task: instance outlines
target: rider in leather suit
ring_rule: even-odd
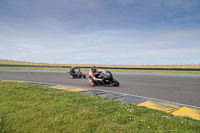
[[[98,83],[98,81],[102,81],[104,79],[101,79],[97,78],[100,71],[101,72],[103,71],[101,70],[97,70],[96,66],[92,66],[91,69],[87,74],[88,74],[88,78],[89,82],[92,87],[95,86],[95,82]]]

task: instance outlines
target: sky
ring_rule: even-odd
[[[200,64],[200,0],[0,0],[0,59],[34,62],[41,63],[74,64],[91,64],[114,65],[143,65]]]

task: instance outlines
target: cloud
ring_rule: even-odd
[[[174,61],[192,60],[197,62],[199,55],[200,29],[199,25],[200,21],[199,15],[200,11],[199,8],[200,2],[196,0],[189,1],[185,0],[179,0],[175,1],[171,0],[166,1],[160,0],[145,1],[137,0],[113,0],[109,1],[95,0],[73,0],[75,1],[63,0],[55,1],[51,0],[19,1],[12,0],[10,1],[0,1],[0,30],[0,58],[6,58],[17,60],[47,62],[51,63],[60,62],[64,63],[103,64],[126,64],[151,62]]]
[[[30,36],[33,37],[19,35],[17,36],[13,35],[6,38],[4,38],[4,42],[0,41],[1,44],[5,43],[6,45],[2,45],[8,50],[2,49],[4,51],[12,51],[7,53],[8,58],[16,58],[22,60],[32,60],[42,62],[48,62],[53,63],[56,61],[60,61],[63,63],[72,63],[74,62],[84,64],[117,64],[126,63],[131,64],[131,62],[139,64],[141,61],[148,62],[151,60],[155,61],[156,60],[182,60],[197,59],[197,57],[200,57],[198,53],[200,53],[199,48],[199,30],[176,29],[160,30],[154,30],[153,35],[151,29],[150,31],[146,30],[142,31],[141,29],[139,30],[102,30],[93,32],[89,32],[77,34],[64,34],[68,37],[63,36],[59,36],[55,35],[50,38],[46,35],[38,34],[40,36]],[[2,52],[2,55],[7,55],[3,52]]]

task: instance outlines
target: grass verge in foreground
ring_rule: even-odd
[[[131,72],[135,73],[133,72],[138,73],[167,73],[171,74],[169,73],[180,74],[200,74],[200,71],[184,71],[168,70],[135,70],[119,69],[105,69],[112,72]],[[67,68],[51,67],[4,67],[0,66],[0,69],[10,69],[25,70],[50,70],[65,71],[69,70],[71,68]],[[82,68],[81,71],[88,71],[91,69],[87,68]]]
[[[120,101],[111,100],[107,98],[102,98],[98,96],[93,96],[72,92],[62,90],[58,90],[41,86],[35,85],[6,82],[0,81],[0,96],[1,100],[0,105],[0,133],[15,132],[49,132],[47,133],[56,132],[106,132],[154,132],[181,132],[196,133],[200,131],[200,121],[185,117],[180,117],[165,113],[165,112],[149,109],[145,107],[139,107],[129,103],[124,103]]]

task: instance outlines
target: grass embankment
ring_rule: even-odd
[[[0,81],[0,96],[1,100],[0,105],[0,132],[4,133],[9,132],[49,132],[47,133],[56,132],[106,132],[104,133],[111,132],[181,132],[196,133],[200,131],[200,122],[187,117],[180,117],[165,113],[165,112],[149,109],[145,107],[139,107],[132,104],[111,100],[107,98],[102,98],[98,96],[92,96],[78,93],[74,92],[70,92],[62,90],[58,90],[41,86],[35,85],[6,82]]]
[[[112,72],[127,72],[142,73],[168,73],[183,74],[200,74],[200,71],[184,71],[168,70],[135,70],[119,69],[105,69]],[[1,67],[0,65],[0,69],[8,69],[23,70],[50,70],[65,71],[69,70],[71,68],[67,68],[51,67]],[[88,71],[91,69],[87,68],[82,68],[81,71]]]

